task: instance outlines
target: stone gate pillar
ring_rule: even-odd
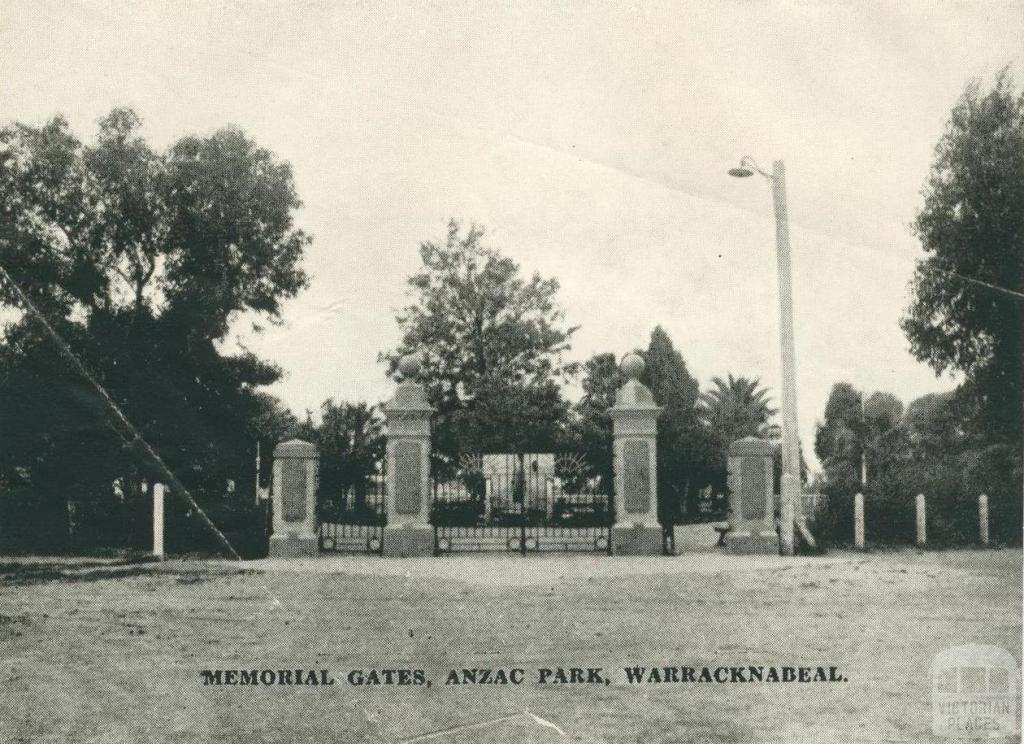
[[[319,452],[315,445],[299,439],[293,439],[276,445],[273,455],[273,533],[270,539],[269,552],[270,557],[288,557],[314,555],[318,554],[318,545],[316,517],[316,496],[319,461]]]
[[[382,548],[384,556],[425,556],[434,554],[434,532],[429,522],[430,504],[429,475],[430,469],[431,419],[434,409],[428,402],[425,389],[416,380],[420,367],[418,358],[408,354],[400,360],[399,368],[404,380],[398,385],[394,397],[383,406],[387,423],[386,525],[383,531]]]
[[[773,444],[766,440],[751,436],[733,442],[730,446],[728,459],[729,515],[730,530],[727,536],[727,548],[730,553],[747,554],[758,553],[779,554],[779,541],[775,526],[774,511]]]
[[[655,404],[651,391],[638,380],[645,367],[643,359],[635,354],[629,354],[621,362],[621,371],[629,378],[617,392],[615,405],[608,410],[613,422],[613,456],[615,480],[615,521],[612,531],[613,553],[626,555],[659,555],[664,552],[663,533],[657,517],[657,419],[662,407]]]

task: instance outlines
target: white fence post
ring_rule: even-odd
[[[924,494],[918,494],[916,498],[916,522],[917,546],[924,546],[926,543],[926,507]]]
[[[978,502],[979,532],[981,545],[985,546],[989,546],[989,512],[988,495],[983,493],[979,495]]]
[[[154,556],[161,560],[165,558],[164,545],[164,502],[165,488],[163,484],[157,483],[152,487],[153,499],[153,552]]]
[[[855,547],[858,549],[864,549],[865,545],[865,527],[864,504],[864,494],[859,492],[855,494],[854,503],[854,535]]]

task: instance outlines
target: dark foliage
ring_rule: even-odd
[[[156,152],[139,135],[140,121],[130,109],[116,109],[101,121],[94,144],[78,142],[60,116],[41,127],[18,124],[0,130],[0,262],[137,429],[190,491],[222,493],[231,479],[241,502],[254,498],[257,477],[253,465],[257,441],[264,452],[262,482],[269,476],[270,448],[295,422],[278,402],[259,389],[278,380],[281,371],[244,350],[230,355],[220,348],[232,322],[244,313],[276,319],[282,300],[295,294],[307,283],[298,261],[309,238],[293,227],[292,216],[299,205],[289,167],[233,128],[204,137],[185,137],[164,152]],[[4,502],[29,489],[31,502],[62,537],[39,541],[50,550],[74,548],[67,502],[79,503],[82,515],[110,513],[112,525],[121,518],[109,502],[113,482],[121,483],[127,503],[127,524],[132,547],[146,550],[148,524],[142,484],[164,478],[108,411],[96,391],[67,363],[31,313],[6,328],[0,348],[0,486]],[[15,303],[15,292],[8,285],[1,296],[7,304]]]
[[[568,410],[557,383],[576,370],[561,359],[576,328],[564,328],[562,312],[554,301],[559,282],[536,275],[523,279],[518,264],[482,243],[484,230],[472,225],[464,235],[457,221],[450,221],[445,243],[425,242],[420,247],[423,268],[409,279],[412,302],[396,317],[403,336],[398,348],[382,356],[389,364],[389,374],[395,374],[400,356],[418,352],[423,360],[422,379],[437,413],[434,419],[433,468],[438,475],[451,476],[462,453],[488,452],[549,452],[560,448]]]

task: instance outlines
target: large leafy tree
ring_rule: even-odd
[[[906,407],[892,394],[877,391],[861,403],[863,394],[848,383],[837,383],[832,389],[822,422],[817,425],[815,448],[824,468],[825,482],[837,537],[852,540],[852,494],[861,490],[867,497],[868,540],[910,542],[914,533],[913,500],[918,492],[927,495],[930,540],[974,542],[977,538],[977,495],[988,493],[993,539],[1019,543],[1021,518],[1020,486],[1021,470],[1017,447],[1003,443],[992,443],[969,423],[980,416],[978,400],[955,391],[921,396]],[[862,456],[866,464],[867,483],[861,481]]]
[[[675,521],[685,513],[693,512],[699,489],[708,481],[714,446],[701,423],[697,406],[699,395],[699,383],[691,376],[680,352],[675,349],[670,338],[661,326],[657,326],[652,332],[648,348],[643,354],[646,364],[641,380],[651,389],[655,402],[663,407],[658,420],[658,493],[661,516],[664,521]]]
[[[187,485],[222,489],[225,478],[246,481],[256,439],[267,445],[291,423],[278,404],[259,389],[277,380],[281,372],[249,352],[226,353],[221,347],[232,321],[244,313],[277,319],[281,301],[297,293],[307,282],[298,262],[310,238],[292,225],[299,204],[289,167],[236,129],[226,128],[206,137],[187,136],[159,153],[140,136],[140,120],[130,109],[116,109],[101,120],[94,143],[81,143],[60,116],[39,127],[18,124],[0,129],[0,261],[10,276],[171,468]],[[157,477],[146,461],[102,426],[111,422],[94,391],[71,369],[30,312],[6,329],[0,351],[0,404],[4,409],[2,477],[29,481],[41,497],[61,500],[84,482],[108,485],[114,475],[126,483],[129,499],[138,504],[142,478]],[[2,298],[7,304],[18,304],[13,287],[4,286]],[[72,468],[94,449],[105,454]]]
[[[815,452],[823,466],[826,483],[837,492],[851,492],[858,489],[860,482],[860,460],[864,438],[864,430],[861,409],[862,395],[849,383],[842,382],[834,384],[827,401],[823,420],[817,425],[815,441]]]
[[[935,150],[935,157],[924,193],[924,204],[913,225],[927,257],[918,263],[913,284],[913,300],[902,322],[914,354],[940,372],[950,369],[961,371],[967,379],[962,392],[979,401],[980,427],[995,441],[1020,441],[1024,377],[1024,147],[1024,93],[1017,91],[1009,72],[1004,70],[986,92],[977,81],[970,84],[954,107],[946,129]]]
[[[614,405],[617,390],[625,380],[619,369],[614,353],[600,353],[594,355],[583,364],[581,385],[583,394],[574,407],[570,430],[570,438],[593,473],[600,476],[607,488],[612,489],[614,481],[612,420],[607,410]]]
[[[881,470],[890,468],[899,450],[896,442],[903,413],[903,404],[896,396],[885,392],[876,392],[865,399],[864,394],[849,383],[841,382],[834,385],[827,401],[823,420],[816,426],[815,451],[823,466],[826,482],[831,492],[848,494],[865,488],[862,478],[862,466],[867,469],[869,480],[881,478]]]
[[[314,425],[310,419],[299,427],[299,436],[318,445],[321,457],[319,477],[321,499],[330,502],[349,492],[353,493],[355,509],[365,508],[372,477],[382,475],[386,444],[383,419],[379,407],[362,403],[337,402],[329,398],[322,404],[320,425]]]
[[[575,328],[567,328],[555,299],[559,282],[536,275],[524,279],[516,262],[483,243],[484,230],[474,225],[464,232],[457,222],[450,221],[444,244],[428,241],[420,245],[422,268],[409,279],[413,301],[396,317],[403,334],[398,348],[383,355],[393,375],[402,354],[420,353],[423,360],[421,376],[432,404],[438,409],[435,430],[435,467],[457,462],[459,453],[490,451],[550,451],[562,437],[568,406],[562,399],[557,383],[576,369],[562,359]]]

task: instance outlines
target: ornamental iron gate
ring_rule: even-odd
[[[382,553],[383,529],[387,521],[385,505],[386,488],[383,472],[371,476],[368,480],[337,495],[321,496],[319,504],[319,547],[321,552],[356,553]]]
[[[492,454],[463,457],[455,477],[442,481],[432,481],[431,521],[435,534],[435,553],[442,554],[460,552],[510,552],[523,554],[541,552],[611,552],[611,529],[614,519],[611,496],[601,478],[591,473],[582,458],[569,455],[537,454]]]

